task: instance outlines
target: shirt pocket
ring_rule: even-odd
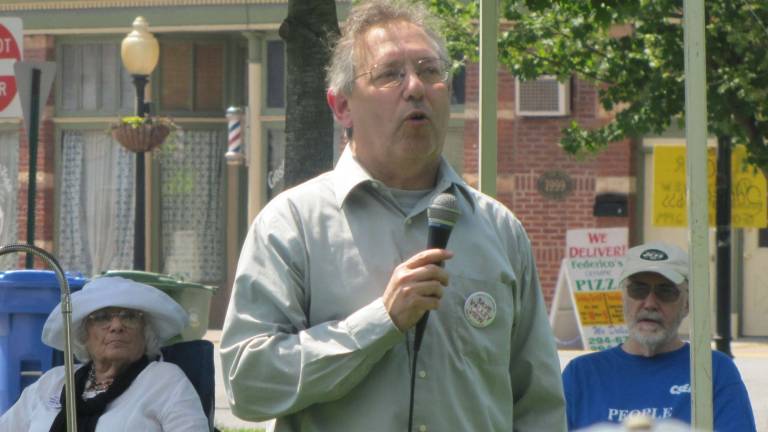
[[[446,288],[440,310],[445,312],[442,317],[445,320],[449,338],[462,356],[471,361],[491,366],[508,365],[510,357],[510,344],[512,328],[514,321],[514,298],[515,280],[505,283],[451,274],[449,286]],[[471,298],[480,299],[486,305],[491,298],[496,310],[480,316],[483,321],[491,317],[490,323],[484,326],[472,321],[471,312],[465,311],[467,300]]]

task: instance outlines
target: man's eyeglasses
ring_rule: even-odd
[[[629,297],[635,300],[644,300],[650,293],[652,291],[657,299],[661,302],[666,303],[671,303],[676,301],[680,298],[681,291],[676,284],[669,282],[663,282],[656,284],[651,284],[635,281],[629,281],[626,286],[627,293]]]
[[[393,88],[401,85],[407,75],[406,65],[402,62],[393,62],[389,63],[375,64],[370,70],[360,74],[355,77],[356,79],[365,75],[370,75],[370,80],[373,86],[377,88]],[[447,81],[450,75],[450,66],[448,62],[437,58],[425,58],[417,61],[413,66],[414,72],[421,81],[426,84],[434,84]]]
[[[128,328],[135,328],[141,325],[143,321],[143,312],[133,310],[123,309],[121,310],[114,310],[110,311],[104,310],[97,311],[89,314],[87,318],[90,323],[100,327],[107,327],[116,316],[118,318],[122,325]]]

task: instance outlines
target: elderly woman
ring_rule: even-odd
[[[187,314],[174,300],[156,288],[119,277],[104,277],[93,280],[71,296],[72,305],[73,353],[83,363],[74,374],[78,431],[208,431],[208,423],[196,391],[183,372],[175,364],[158,361],[160,343],[180,333],[187,321]],[[66,431],[64,379],[64,367],[57,367],[47,372],[37,381],[25,389],[16,404],[0,418],[0,431]],[[50,346],[63,351],[64,341],[63,320],[59,304],[49,316],[43,328],[42,341]]]

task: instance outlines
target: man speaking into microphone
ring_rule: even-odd
[[[221,353],[229,402],[234,414],[249,421],[275,418],[275,431],[372,432],[425,431],[565,431],[564,405],[559,365],[528,238],[519,221],[501,204],[469,187],[441,156],[450,113],[450,67],[445,44],[432,17],[415,1],[372,0],[356,4],[344,25],[328,71],[328,101],[337,121],[344,127],[348,143],[333,170],[276,196],[254,220],[243,246],[221,342]],[[446,247],[428,248],[428,208],[446,207],[455,216]],[[416,326],[429,311],[424,321],[420,351],[414,349]]]

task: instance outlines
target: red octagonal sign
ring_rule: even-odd
[[[16,94],[16,81],[15,76],[0,76],[0,112],[7,108],[12,101]]]
[[[17,42],[9,29],[4,25],[0,24],[0,59],[12,59],[17,61],[21,60],[21,54]]]
[[[20,117],[23,115],[18,94],[18,84],[15,74],[14,65],[23,59],[23,24],[21,19],[17,17],[0,17],[0,118],[13,118]]]

